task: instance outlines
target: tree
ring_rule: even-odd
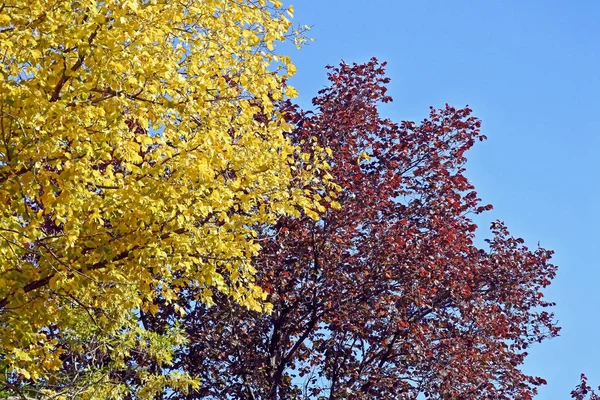
[[[109,370],[75,371],[68,379],[88,377],[76,390],[53,371],[77,366],[66,355],[77,354],[88,360],[106,356],[116,366],[133,349],[165,363],[173,347],[185,341],[176,327],[162,335],[144,331],[138,322],[140,313],[156,313],[152,298],[159,296],[168,304],[176,300],[182,287],[194,287],[197,301],[208,302],[216,291],[251,309],[260,310],[264,293],[254,282],[251,258],[258,250],[256,225],[275,222],[280,215],[299,215],[300,210],[312,214],[322,207],[312,193],[325,190],[318,150],[298,168],[295,161],[304,157],[284,134],[290,127],[273,104],[296,92],[284,82],[295,70],[288,57],[277,53],[273,46],[291,36],[289,14],[279,1],[214,0],[206,1],[105,0],[97,1],[5,0],[0,6],[0,184],[0,364],[5,388],[44,390],[109,397],[98,388],[111,380]],[[162,384],[140,365],[134,368],[150,394]]]
[[[386,94],[384,66],[374,59],[364,64],[345,64],[329,69],[330,85],[314,97],[315,112],[304,112],[287,102],[282,109],[297,128],[291,134],[292,141],[302,147],[313,137],[330,151],[331,173],[341,188],[338,198],[342,210],[329,207],[317,222],[307,216],[283,218],[261,230],[262,249],[255,259],[257,282],[268,293],[267,300],[274,305],[270,316],[248,310],[218,294],[212,307],[193,301],[197,291],[188,287],[177,301],[186,314],[179,320],[191,341],[176,352],[173,368],[200,376],[202,384],[197,393],[165,398],[254,399],[531,399],[545,380],[525,374],[520,368],[531,344],[557,335],[558,329],[542,292],[555,275],[556,267],[550,263],[552,252],[541,248],[529,250],[521,239],[512,237],[502,222],[493,222],[486,249],[474,245],[475,225],[471,216],[492,208],[482,203],[465,175],[465,153],[476,141],[486,139],[480,132],[480,121],[471,115],[471,110],[451,107],[431,111],[429,117],[418,124],[406,121],[396,124],[379,116],[377,104],[392,100]],[[176,316],[174,304],[145,319],[148,329],[160,331]]]

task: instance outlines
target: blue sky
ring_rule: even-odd
[[[533,348],[525,368],[528,373],[544,377],[550,383],[540,390],[539,400],[567,399],[581,372],[586,372],[592,384],[600,385],[600,348],[597,343],[600,270],[598,266],[600,214],[598,210],[600,159],[597,155],[600,142],[600,23],[600,1],[473,0],[469,1],[415,0],[287,0],[296,7],[296,23],[314,25],[310,34],[316,41],[293,55],[299,72],[292,83],[299,89],[301,104],[308,105],[311,97],[326,84],[324,65],[368,60],[372,56],[388,62],[389,88],[395,102],[382,108],[383,114],[396,120],[407,119],[419,120],[426,116],[430,105],[441,107],[447,102],[456,106],[469,105],[483,121],[483,130],[489,140],[477,146],[469,155],[468,174],[484,201],[494,204],[495,210],[484,217],[480,226],[487,228],[488,222],[497,218],[505,221],[514,235],[523,237],[532,248],[538,243],[556,251],[555,260],[560,273],[546,295],[558,304],[555,311],[563,329],[560,337]]]

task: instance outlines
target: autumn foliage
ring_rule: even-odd
[[[297,92],[285,82],[296,71],[289,57],[275,49],[278,44],[291,38],[299,44],[303,36],[292,31],[292,8],[283,8],[281,1],[214,0],[206,1],[104,0],[100,1],[8,0],[0,3],[0,270],[0,387],[38,397],[123,398],[129,391],[111,376],[112,369],[126,367],[123,361],[131,352],[142,353],[160,364],[170,362],[170,349],[185,340],[176,328],[162,335],[144,330],[139,323],[139,312],[155,312],[155,296],[172,303],[185,286],[199,290],[198,301],[210,302],[213,292],[220,292],[254,310],[262,310],[264,291],[254,284],[251,260],[260,247],[255,238],[261,224],[272,224],[282,215],[316,214],[323,207],[314,195],[325,190],[321,150],[302,155],[285,134],[292,129],[274,105]],[[150,371],[141,364],[128,366],[141,382],[139,396],[151,398],[166,385],[188,388],[198,384],[186,375],[175,373],[165,376],[160,369]],[[254,118],[260,112],[265,121]]]
[[[482,203],[465,174],[465,154],[476,142],[486,139],[480,132],[480,121],[466,108],[445,107],[431,112],[421,123],[405,121],[397,124],[378,115],[377,104],[388,102],[384,65],[374,59],[364,64],[343,65],[328,68],[330,85],[313,99],[314,111],[303,111],[287,102],[281,107],[295,127],[290,139],[306,151],[311,138],[331,150],[331,173],[341,189],[337,199],[343,209],[328,208],[317,222],[306,216],[285,218],[261,228],[262,251],[254,258],[258,284],[268,292],[267,301],[273,304],[272,314],[252,312],[219,294],[210,308],[194,300],[198,294],[191,287],[183,292],[178,303],[186,315],[177,319],[174,307],[162,303],[157,314],[142,317],[147,329],[160,331],[178,321],[191,341],[176,352],[173,367],[201,377],[202,385],[197,393],[176,398],[256,399],[531,399],[545,380],[525,374],[520,368],[532,344],[555,336],[559,333],[542,292],[555,276],[556,267],[550,263],[552,252],[543,248],[529,249],[499,221],[491,224],[491,236],[484,247],[476,246],[473,216],[492,208]]]
[[[529,347],[559,334],[543,290],[556,276],[549,249],[528,247],[499,221],[492,223],[485,245],[476,243],[474,216],[489,210],[465,175],[466,152],[483,139],[480,122],[468,108],[432,108],[424,121],[396,123],[379,115],[378,105],[392,101],[386,92],[385,64],[372,59],[366,63],[329,67],[329,85],[313,99],[313,111],[302,110],[289,100],[298,93],[289,83],[296,70],[289,57],[279,52],[276,45],[291,38],[298,46],[306,38],[290,24],[293,11],[278,0],[211,0],[201,1],[109,0],[95,1],[7,0],[0,4],[0,373],[0,397],[71,399],[319,399],[531,399],[544,380],[521,371]],[[575,400],[598,399],[584,377],[572,394]]]
[[[577,400],[600,400],[600,395],[588,384],[588,380],[587,375],[581,374],[580,379],[580,383],[576,387],[571,393],[571,398]],[[600,387],[598,389],[600,392]]]

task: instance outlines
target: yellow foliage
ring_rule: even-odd
[[[299,151],[283,136],[288,127],[274,107],[274,102],[297,93],[283,82],[296,70],[287,56],[276,54],[276,45],[289,34],[291,8],[283,8],[279,1],[219,0],[160,1],[152,0],[4,0],[0,6],[0,281],[0,365],[33,380],[44,378],[60,367],[61,346],[48,335],[60,332],[82,337],[100,332],[108,337],[133,324],[131,309],[153,310],[152,300],[157,294],[174,301],[180,288],[191,283],[206,288],[203,300],[210,303],[211,289],[227,293],[239,302],[257,311],[264,293],[253,285],[250,257],[260,248],[254,239],[257,224],[272,223],[280,215],[296,215],[301,208],[316,218],[317,202],[310,190],[324,191],[316,177],[322,165],[318,159],[302,173],[291,173]]]

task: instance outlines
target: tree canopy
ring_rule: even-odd
[[[468,107],[431,108],[425,120],[395,122],[380,115],[379,104],[389,102],[385,64],[376,60],[328,68],[329,85],[313,97],[313,110],[303,110],[291,101],[297,91],[288,83],[296,68],[277,46],[287,39],[300,46],[306,37],[291,25],[293,9],[276,0],[71,0],[6,0],[0,3],[0,368],[0,397],[67,399],[319,399],[532,399],[545,381],[522,370],[529,346],[558,335],[559,329],[543,292],[557,273],[550,249],[528,247],[500,221],[493,222],[484,245],[475,240],[475,215],[489,211],[466,176],[466,153],[482,139],[481,122]],[[598,398],[583,375],[571,398]]]
[[[329,85],[313,99],[314,111],[303,111],[287,101],[281,109],[296,128],[289,137],[301,147],[313,136],[321,146],[330,149],[331,174],[341,187],[338,199],[342,209],[328,208],[317,221],[305,216],[283,218],[261,230],[262,249],[255,258],[257,282],[268,294],[266,301],[273,304],[272,314],[260,313],[238,306],[225,296],[217,294],[212,308],[194,301],[196,289],[184,289],[177,303],[185,312],[182,318],[177,318],[174,304],[144,318],[149,330],[160,331],[177,319],[191,340],[175,352],[173,368],[201,377],[202,384],[197,393],[174,398],[243,399],[531,399],[544,380],[524,373],[521,368],[529,346],[557,335],[559,330],[542,292],[555,276],[556,267],[550,263],[552,252],[543,248],[529,249],[520,238],[513,237],[502,222],[493,222],[486,247],[476,246],[474,215],[492,208],[482,203],[465,174],[466,152],[478,141],[486,139],[480,132],[480,121],[466,108],[431,109],[429,117],[418,123],[407,121],[395,123],[380,116],[377,105],[392,100],[386,93],[385,67],[374,59],[364,64],[345,64],[329,69]]]
[[[139,313],[157,313],[155,297],[173,305],[183,288],[194,288],[196,301],[208,303],[217,292],[250,309],[262,310],[265,293],[254,282],[251,259],[259,249],[257,227],[302,212],[314,215],[323,207],[319,199],[334,186],[327,186],[322,148],[303,155],[285,134],[291,128],[273,104],[296,93],[285,81],[296,71],[289,58],[275,51],[277,43],[287,39],[303,40],[291,27],[292,8],[284,9],[279,1],[213,0],[204,1],[108,0],[97,1],[9,0],[0,3],[0,332],[0,368],[4,387],[38,389],[38,395],[53,393],[102,398],[122,396],[120,383],[113,383],[107,369],[97,369],[94,348],[117,365],[134,350],[160,363],[168,363],[172,348],[185,342],[176,327],[160,335],[145,331],[139,323]],[[134,367],[148,398],[166,383],[158,370],[147,371],[141,363]],[[187,387],[191,381],[178,372],[169,377]],[[98,390],[106,382],[109,393]],[[85,359],[87,370],[77,370]],[[68,357],[82,353],[81,361]]]

